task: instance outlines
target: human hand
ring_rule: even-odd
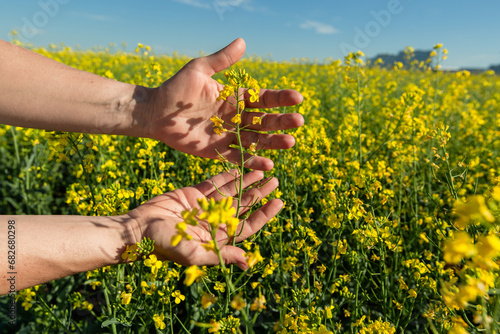
[[[243,56],[245,49],[245,42],[241,39],[237,39],[223,49],[209,56],[192,60],[175,75],[153,91],[150,100],[149,110],[143,123],[147,126],[146,137],[157,139],[178,150],[189,154],[214,159],[219,158],[217,152],[233,163],[241,159],[240,152],[237,148],[230,148],[230,144],[238,144],[235,133],[225,132],[220,136],[213,132],[213,122],[209,119],[215,115],[227,122],[238,112],[234,106],[222,100],[216,100],[224,86],[212,79],[213,75],[233,65]],[[260,116],[264,114],[248,112],[242,121],[242,126],[248,125],[248,129],[260,131],[276,131],[294,128],[302,126],[304,122],[302,115],[297,113],[283,114],[266,114],[261,124],[252,125],[253,116]],[[302,96],[296,90],[277,90],[261,89],[259,102],[254,103],[246,102],[246,108],[271,108],[283,106],[291,106],[302,102]],[[283,134],[265,134],[253,132],[242,132],[242,144],[247,147],[256,142],[265,149],[288,149],[295,144],[294,136]],[[269,170],[273,168],[273,162],[267,158],[255,156],[245,166],[252,169],[261,170]]]
[[[208,251],[202,246],[212,239],[208,224],[201,220],[197,226],[187,225],[186,233],[192,236],[192,240],[182,239],[178,245],[174,247],[171,243],[172,236],[177,234],[176,225],[184,220],[181,215],[182,211],[196,208],[201,209],[197,201],[202,198],[220,200],[224,197],[218,191],[228,196],[236,196],[235,177],[232,173],[222,173],[196,185],[175,190],[156,197],[133,210],[128,215],[136,222],[135,227],[138,242],[145,236],[156,241],[154,253],[162,260],[170,260],[183,265],[215,265],[219,264],[218,256],[212,251]],[[245,221],[241,221],[236,231],[235,241],[240,242],[251,236],[261,229],[265,224],[279,212],[283,205],[282,201],[278,199],[273,199],[251,214]],[[216,239],[223,258],[226,264],[235,264],[244,270],[248,268],[244,250],[228,244],[232,241],[227,235],[225,226],[221,226],[217,232]],[[242,198],[242,216],[248,210],[247,206],[264,198],[277,188],[278,182],[277,178],[273,178],[259,187],[253,188],[245,192]],[[253,171],[243,175],[243,187],[247,187],[262,180],[264,174],[259,171]]]

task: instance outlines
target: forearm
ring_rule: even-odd
[[[137,136],[142,136],[142,130],[146,122],[143,118],[149,99],[151,89],[119,82],[90,73],[72,68],[22,48],[0,40],[0,123],[16,126],[63,131],[130,135]]]
[[[0,294],[8,293],[12,282],[8,280],[14,277],[15,289],[18,290],[77,273],[115,264],[121,261],[121,254],[127,246],[136,242],[136,231],[134,223],[128,216],[100,217],[70,216],[0,216],[2,255],[0,259]]]

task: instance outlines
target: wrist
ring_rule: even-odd
[[[151,126],[154,95],[157,88],[150,88],[137,85],[130,85],[130,86],[124,97],[116,104],[116,110],[121,116],[124,123],[122,127],[116,134],[145,138],[151,138]]]
[[[143,237],[143,228],[140,220],[129,212],[129,213],[125,214],[116,218],[123,222],[122,223],[124,227],[124,232],[121,236],[122,239],[119,241],[124,252],[126,247],[133,245],[141,241]],[[123,252],[119,253],[122,254]]]

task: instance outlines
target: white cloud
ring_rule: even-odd
[[[211,7],[212,6],[208,3],[203,2],[199,0],[174,0],[174,1],[194,7],[206,9],[210,9]]]
[[[333,34],[338,33],[337,29],[330,25],[326,24],[320,22],[307,20],[301,24],[300,23],[300,28],[310,30],[308,29],[313,29],[316,33],[321,34]]]
[[[212,3],[213,7],[217,10],[218,9],[222,9],[231,10],[236,8],[240,8],[244,10],[250,12],[254,12],[258,10],[252,5],[251,0],[213,0]]]
[[[251,6],[250,2],[252,2],[249,0],[233,0],[232,2],[234,7],[241,7],[247,10],[254,11],[255,9]]]
[[[223,14],[228,11],[231,11],[235,9],[241,9],[248,12],[265,12],[266,8],[262,6],[257,8],[252,5],[252,0],[171,0],[179,3],[198,8],[210,10],[215,10],[222,20],[223,18]]]

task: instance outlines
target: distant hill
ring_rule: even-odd
[[[391,68],[395,62],[401,62],[405,67],[409,67],[408,60],[404,51],[400,51],[397,55],[391,54],[379,54],[369,60],[373,63],[378,59],[381,59],[383,62],[382,67]],[[413,56],[410,60],[410,62],[416,60],[425,62],[429,57],[430,51],[420,50],[416,50],[413,52]]]
[[[387,68],[392,68],[396,62],[401,62],[404,67],[409,67],[412,61],[417,60],[418,62],[423,61],[425,62],[429,57],[429,55],[433,50],[414,50],[412,57],[408,61],[408,57],[403,50],[396,54],[379,54],[374,57],[369,59],[370,63],[372,64],[380,58],[383,62],[380,66]],[[479,73],[483,72],[487,70],[492,70],[498,75],[500,75],[500,64],[496,65],[492,65],[488,68],[461,68],[458,70],[466,70],[472,73]]]
[[[500,74],[500,64],[496,65],[491,65],[489,68],[489,69],[494,71],[496,74]]]

